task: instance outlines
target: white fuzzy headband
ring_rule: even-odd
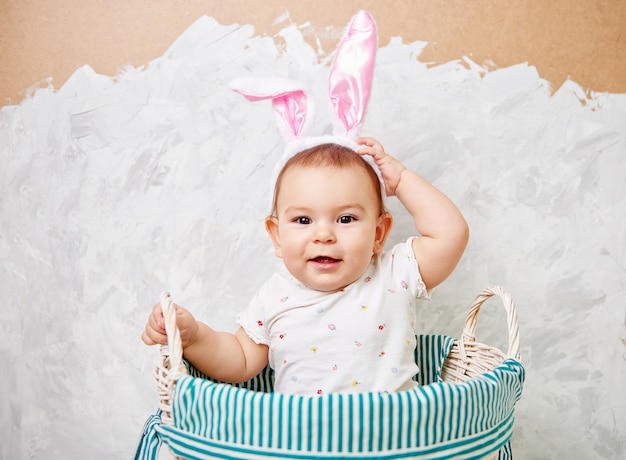
[[[366,11],[359,11],[350,21],[335,54],[329,76],[329,97],[334,135],[320,136],[309,136],[309,130],[314,120],[315,110],[315,103],[302,82],[289,79],[252,77],[237,79],[231,83],[231,88],[253,102],[271,99],[278,126],[286,144],[285,152],[274,168],[271,179],[273,192],[279,173],[289,159],[299,152],[315,146],[327,143],[335,143],[358,152],[359,146],[355,140],[358,136],[366,110],[370,95],[377,45],[377,30],[373,19]],[[382,197],[386,196],[381,171],[369,155],[364,155],[364,159],[375,171],[381,184]]]

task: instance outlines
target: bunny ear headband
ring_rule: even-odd
[[[288,79],[251,77],[237,79],[231,83],[231,88],[252,102],[271,99],[277,122],[282,135],[286,142],[285,152],[274,168],[272,176],[272,191],[279,174],[287,161],[297,153],[314,146],[326,143],[335,143],[356,151],[360,148],[355,140],[362,124],[370,94],[377,44],[377,33],[373,18],[366,11],[359,11],[350,21],[335,54],[330,72],[328,89],[333,127],[333,135],[319,136],[309,136],[308,132],[314,120],[315,112],[315,104],[302,82]],[[379,178],[384,198],[384,183],[379,168],[370,156],[363,157],[374,170]]]

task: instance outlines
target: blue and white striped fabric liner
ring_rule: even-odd
[[[145,459],[156,459],[161,445],[161,442],[156,431],[156,426],[160,424],[162,411],[159,409],[155,414],[149,417],[144,426],[142,433],[134,459],[136,460]]]
[[[451,384],[440,381],[441,366],[455,340],[439,335],[418,335],[417,361],[421,370],[419,378],[421,386],[413,390],[390,394],[369,393],[353,394],[332,394],[317,396],[299,396],[260,392],[190,376],[178,379],[173,402],[174,428],[159,424],[154,426],[159,438],[178,456],[185,458],[259,459],[272,457],[302,459],[350,457],[363,459],[446,458],[462,459],[479,458],[500,451],[500,458],[510,458],[510,438],[512,434],[514,405],[521,395],[524,372],[520,362],[510,359],[494,370],[462,384]],[[270,377],[267,373],[258,377],[252,384],[266,387]],[[147,454],[139,459],[152,459],[150,449],[143,448]]]

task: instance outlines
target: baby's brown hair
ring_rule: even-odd
[[[368,175],[370,179],[370,183],[375,193],[379,207],[379,214],[386,212],[385,208],[379,179],[376,173],[372,168],[358,153],[347,147],[332,143],[326,143],[309,148],[302,151],[293,156],[287,161],[277,177],[274,189],[274,194],[272,202],[272,214],[275,215],[276,211],[277,198],[279,194],[284,173],[290,168],[295,166],[308,167],[326,167],[339,169],[362,168]]]

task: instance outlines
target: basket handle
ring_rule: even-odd
[[[160,300],[161,309],[163,313],[168,344],[161,346],[160,353],[165,361],[169,357],[170,380],[174,381],[179,377],[186,374],[186,369],[182,357],[182,343],[179,330],[176,321],[176,310],[170,294],[168,291],[161,293]]]
[[[517,312],[515,304],[509,294],[500,286],[487,287],[479,293],[469,309],[463,332],[462,340],[465,342],[476,342],[476,337],[475,333],[478,314],[483,303],[493,296],[497,296],[501,299],[507,314],[508,330],[509,335],[508,340],[508,349],[507,356],[520,361],[519,334],[519,329]]]

